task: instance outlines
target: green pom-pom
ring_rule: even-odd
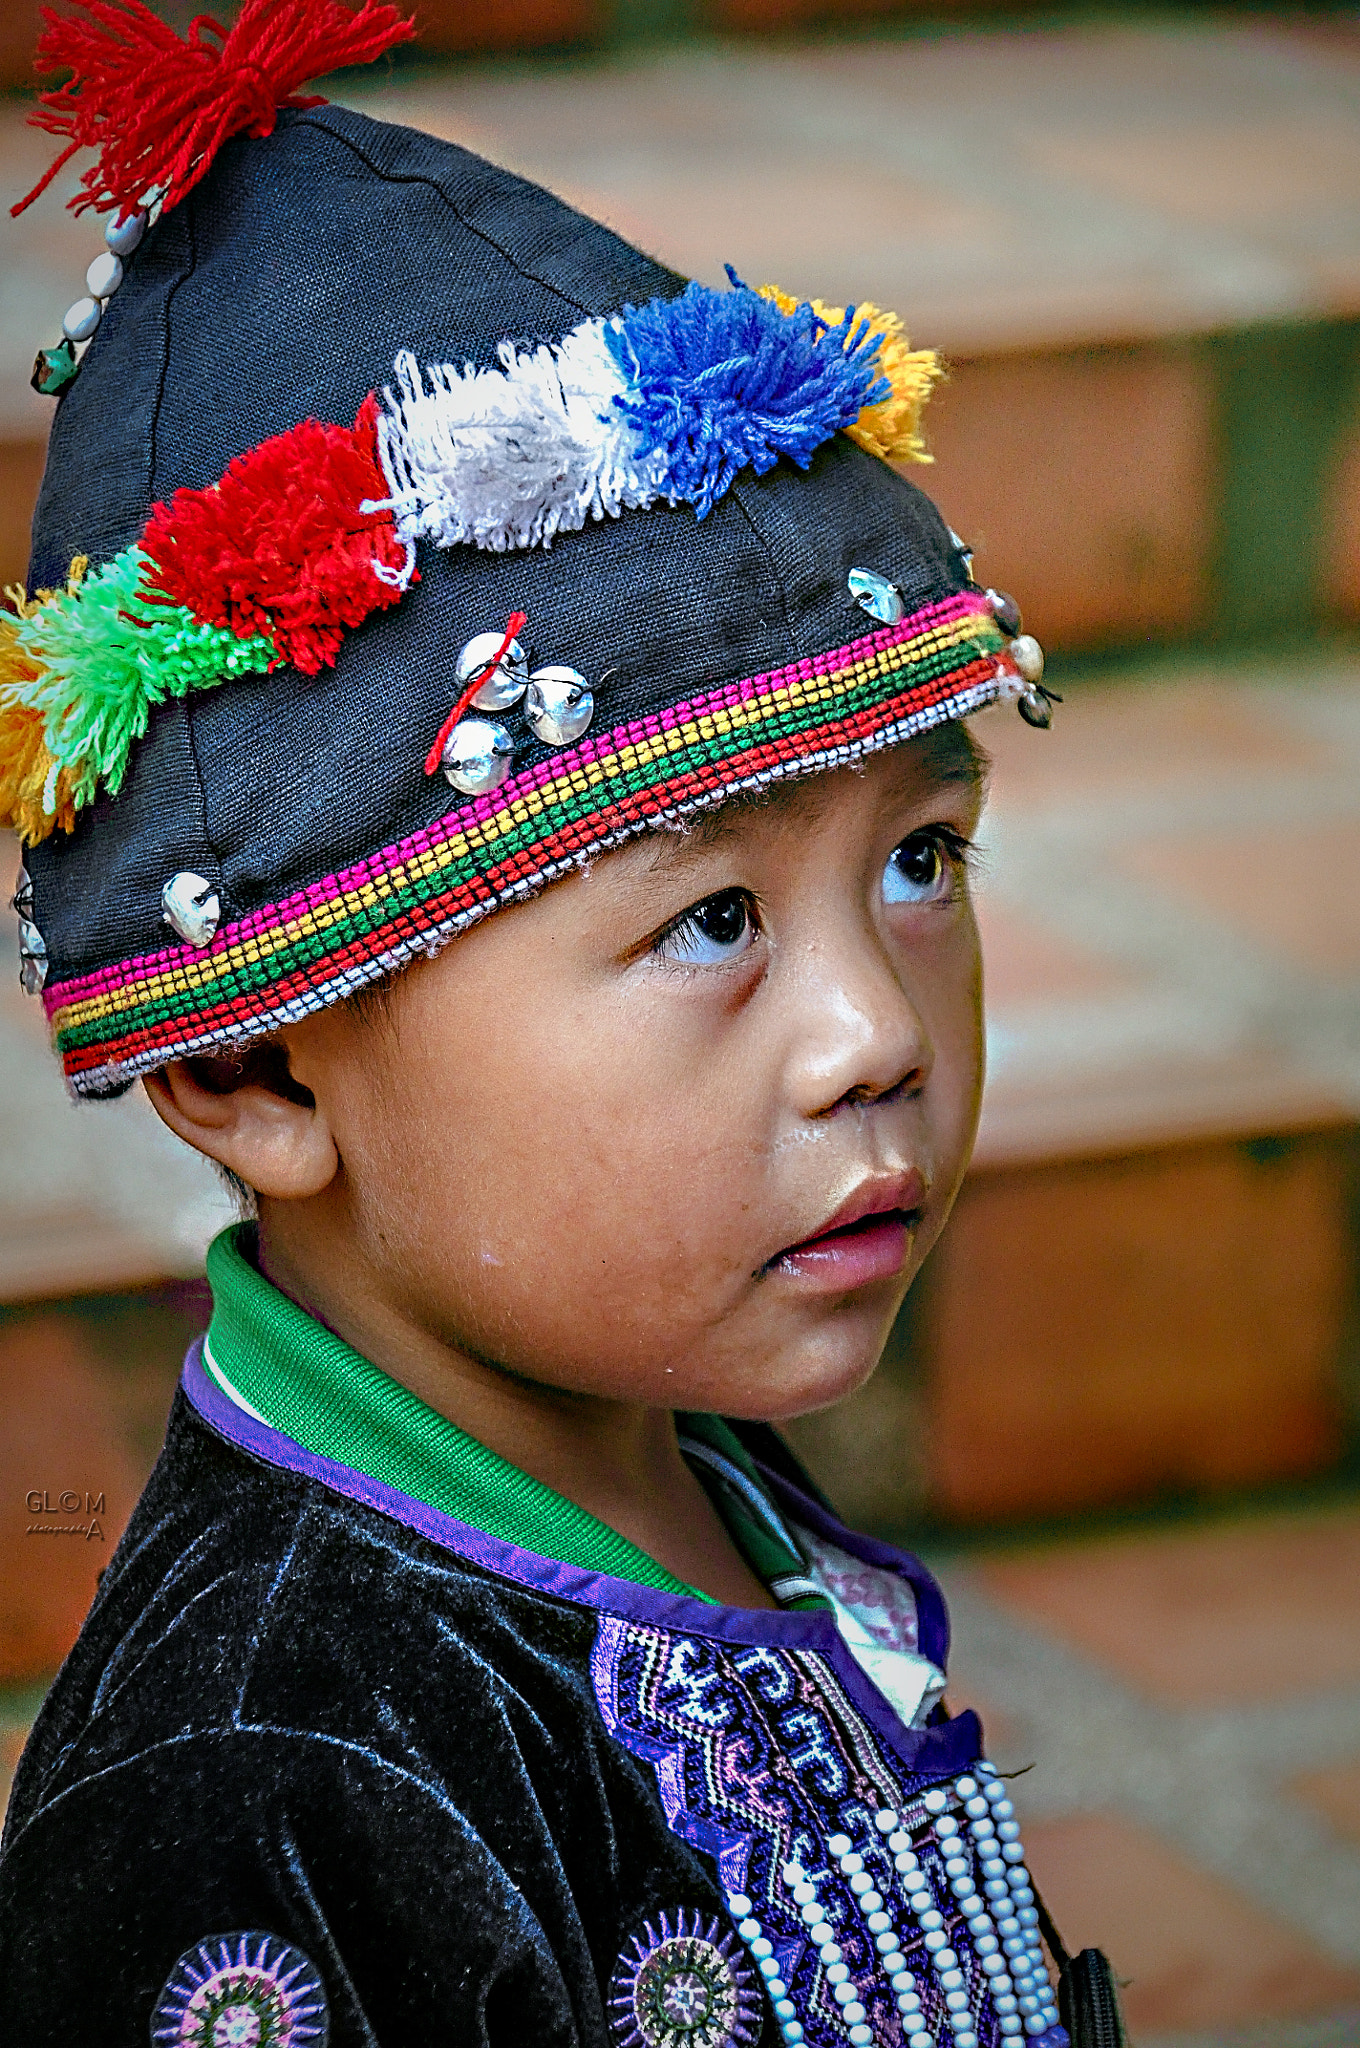
[[[42,672],[21,694],[44,718],[47,747],[57,763],[70,771],[76,806],[90,802],[101,782],[112,795],[121,785],[132,745],[144,736],[153,706],[247,672],[266,671],[278,658],[273,640],[262,635],[244,638],[198,621],[183,607],[154,602],[148,593],[155,564],[135,545],[86,578],[76,590],[55,595],[22,623],[18,635],[24,651]]]

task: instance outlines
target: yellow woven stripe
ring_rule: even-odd
[[[153,970],[108,992],[56,1010],[50,1020],[54,1030],[66,1031],[159,997],[209,991],[244,964],[266,963],[304,938],[321,936],[363,907],[368,907],[474,852],[490,849],[519,826],[552,810],[569,795],[582,795],[618,778],[650,771],[659,762],[704,740],[739,737],[792,709],[825,708],[885,674],[901,672],[929,654],[959,645],[977,633],[979,614],[965,614],[928,629],[911,640],[865,654],[824,675],[795,676],[767,692],[701,713],[698,717],[621,746],[602,758],[578,764],[514,799],[488,819],[477,821],[386,871],[381,889],[370,879],[282,924],[248,934],[226,951],[196,960],[177,957],[167,972]]]

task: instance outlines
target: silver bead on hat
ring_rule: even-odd
[[[905,616],[905,606],[897,587],[876,571],[860,567],[852,567],[848,573],[847,586],[856,603],[872,617],[884,624],[895,624]]]
[[[86,278],[87,289],[96,299],[106,299],[118,290],[123,280],[124,268],[120,257],[111,251],[107,250],[94,258],[87,269]]]
[[[515,745],[507,729],[497,721],[469,718],[460,721],[445,744],[441,759],[446,780],[463,794],[478,795],[498,788],[510,774]],[[494,640],[489,653],[494,654],[499,641]]]
[[[192,871],[179,871],[164,884],[161,897],[163,920],[188,944],[200,949],[209,945],[218,927],[221,913],[220,899],[213,883]]]
[[[583,675],[567,665],[551,665],[535,670],[529,679],[525,708],[526,720],[537,738],[550,746],[563,746],[581,737],[589,727],[594,713],[594,696]]]
[[[988,604],[1002,631],[1013,638],[1022,632],[1022,617],[1018,603],[1009,593],[989,587],[985,593]]]
[[[85,297],[74,303],[68,310],[63,319],[63,333],[71,340],[77,342],[89,339],[98,327],[103,312],[99,300],[93,297]]]
[[[1017,709],[1022,719],[1032,727],[1045,730],[1052,726],[1051,701],[1047,693],[1036,687],[1030,687],[1017,700]]]
[[[105,227],[105,239],[108,249],[117,257],[124,258],[131,254],[139,245],[146,231],[148,216],[144,209],[135,209],[128,214],[112,216]]]
[[[527,658],[519,639],[512,639],[496,667],[471,701],[474,708],[485,711],[501,710],[512,706],[524,695],[529,679]],[[492,631],[476,635],[465,644],[459,655],[456,667],[456,680],[460,690],[466,687],[478,673],[494,661],[501,650],[504,634]]]
[[[1011,641],[1007,651],[1020,675],[1029,683],[1038,683],[1043,676],[1045,663],[1043,650],[1039,642],[1031,634],[1020,634]]]

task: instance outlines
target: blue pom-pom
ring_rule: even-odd
[[[691,283],[679,297],[625,310],[617,327],[607,324],[604,333],[630,389],[615,399],[645,449],[663,451],[667,469],[665,489],[672,502],[690,501],[701,519],[745,467],[763,475],[783,454],[805,469],[820,446],[856,419],[863,408],[888,396],[890,386],[877,370],[881,338],[855,323],[853,307],[840,325],[831,329],[804,303],[789,315],[735,278],[730,293]]]

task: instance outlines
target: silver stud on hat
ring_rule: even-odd
[[[455,674],[459,692],[494,661],[496,665],[471,700],[472,707],[484,711],[503,710],[515,704],[524,694],[529,681],[528,659],[518,638],[512,638],[506,646],[504,634],[492,631],[476,635],[465,644],[458,657]]]
[[[209,945],[218,927],[221,913],[220,899],[213,883],[191,871],[179,871],[164,884],[161,897],[163,920],[189,945],[199,949]]]
[[[42,992],[48,971],[48,955],[44,939],[38,927],[29,920],[21,919],[19,926],[20,966],[20,986],[24,993],[34,996]]]
[[[33,919],[33,893],[31,879],[25,867],[20,866],[11,905],[19,916],[20,986],[24,993],[35,996],[43,990],[48,970],[48,954],[42,934]]]
[[[584,676],[573,668],[563,665],[551,665],[535,670],[529,679],[525,708],[526,721],[540,742],[556,747],[569,744],[583,735],[589,727],[594,714],[594,696]]]
[[[872,617],[884,624],[895,624],[905,616],[905,606],[897,587],[875,570],[852,566],[847,575],[847,587],[856,604]]]
[[[505,726],[496,721],[470,718],[461,720],[453,729],[443,747],[441,761],[446,780],[463,794],[476,795],[486,793],[500,786],[510,774],[515,744]],[[498,639],[490,651],[493,655]]]

